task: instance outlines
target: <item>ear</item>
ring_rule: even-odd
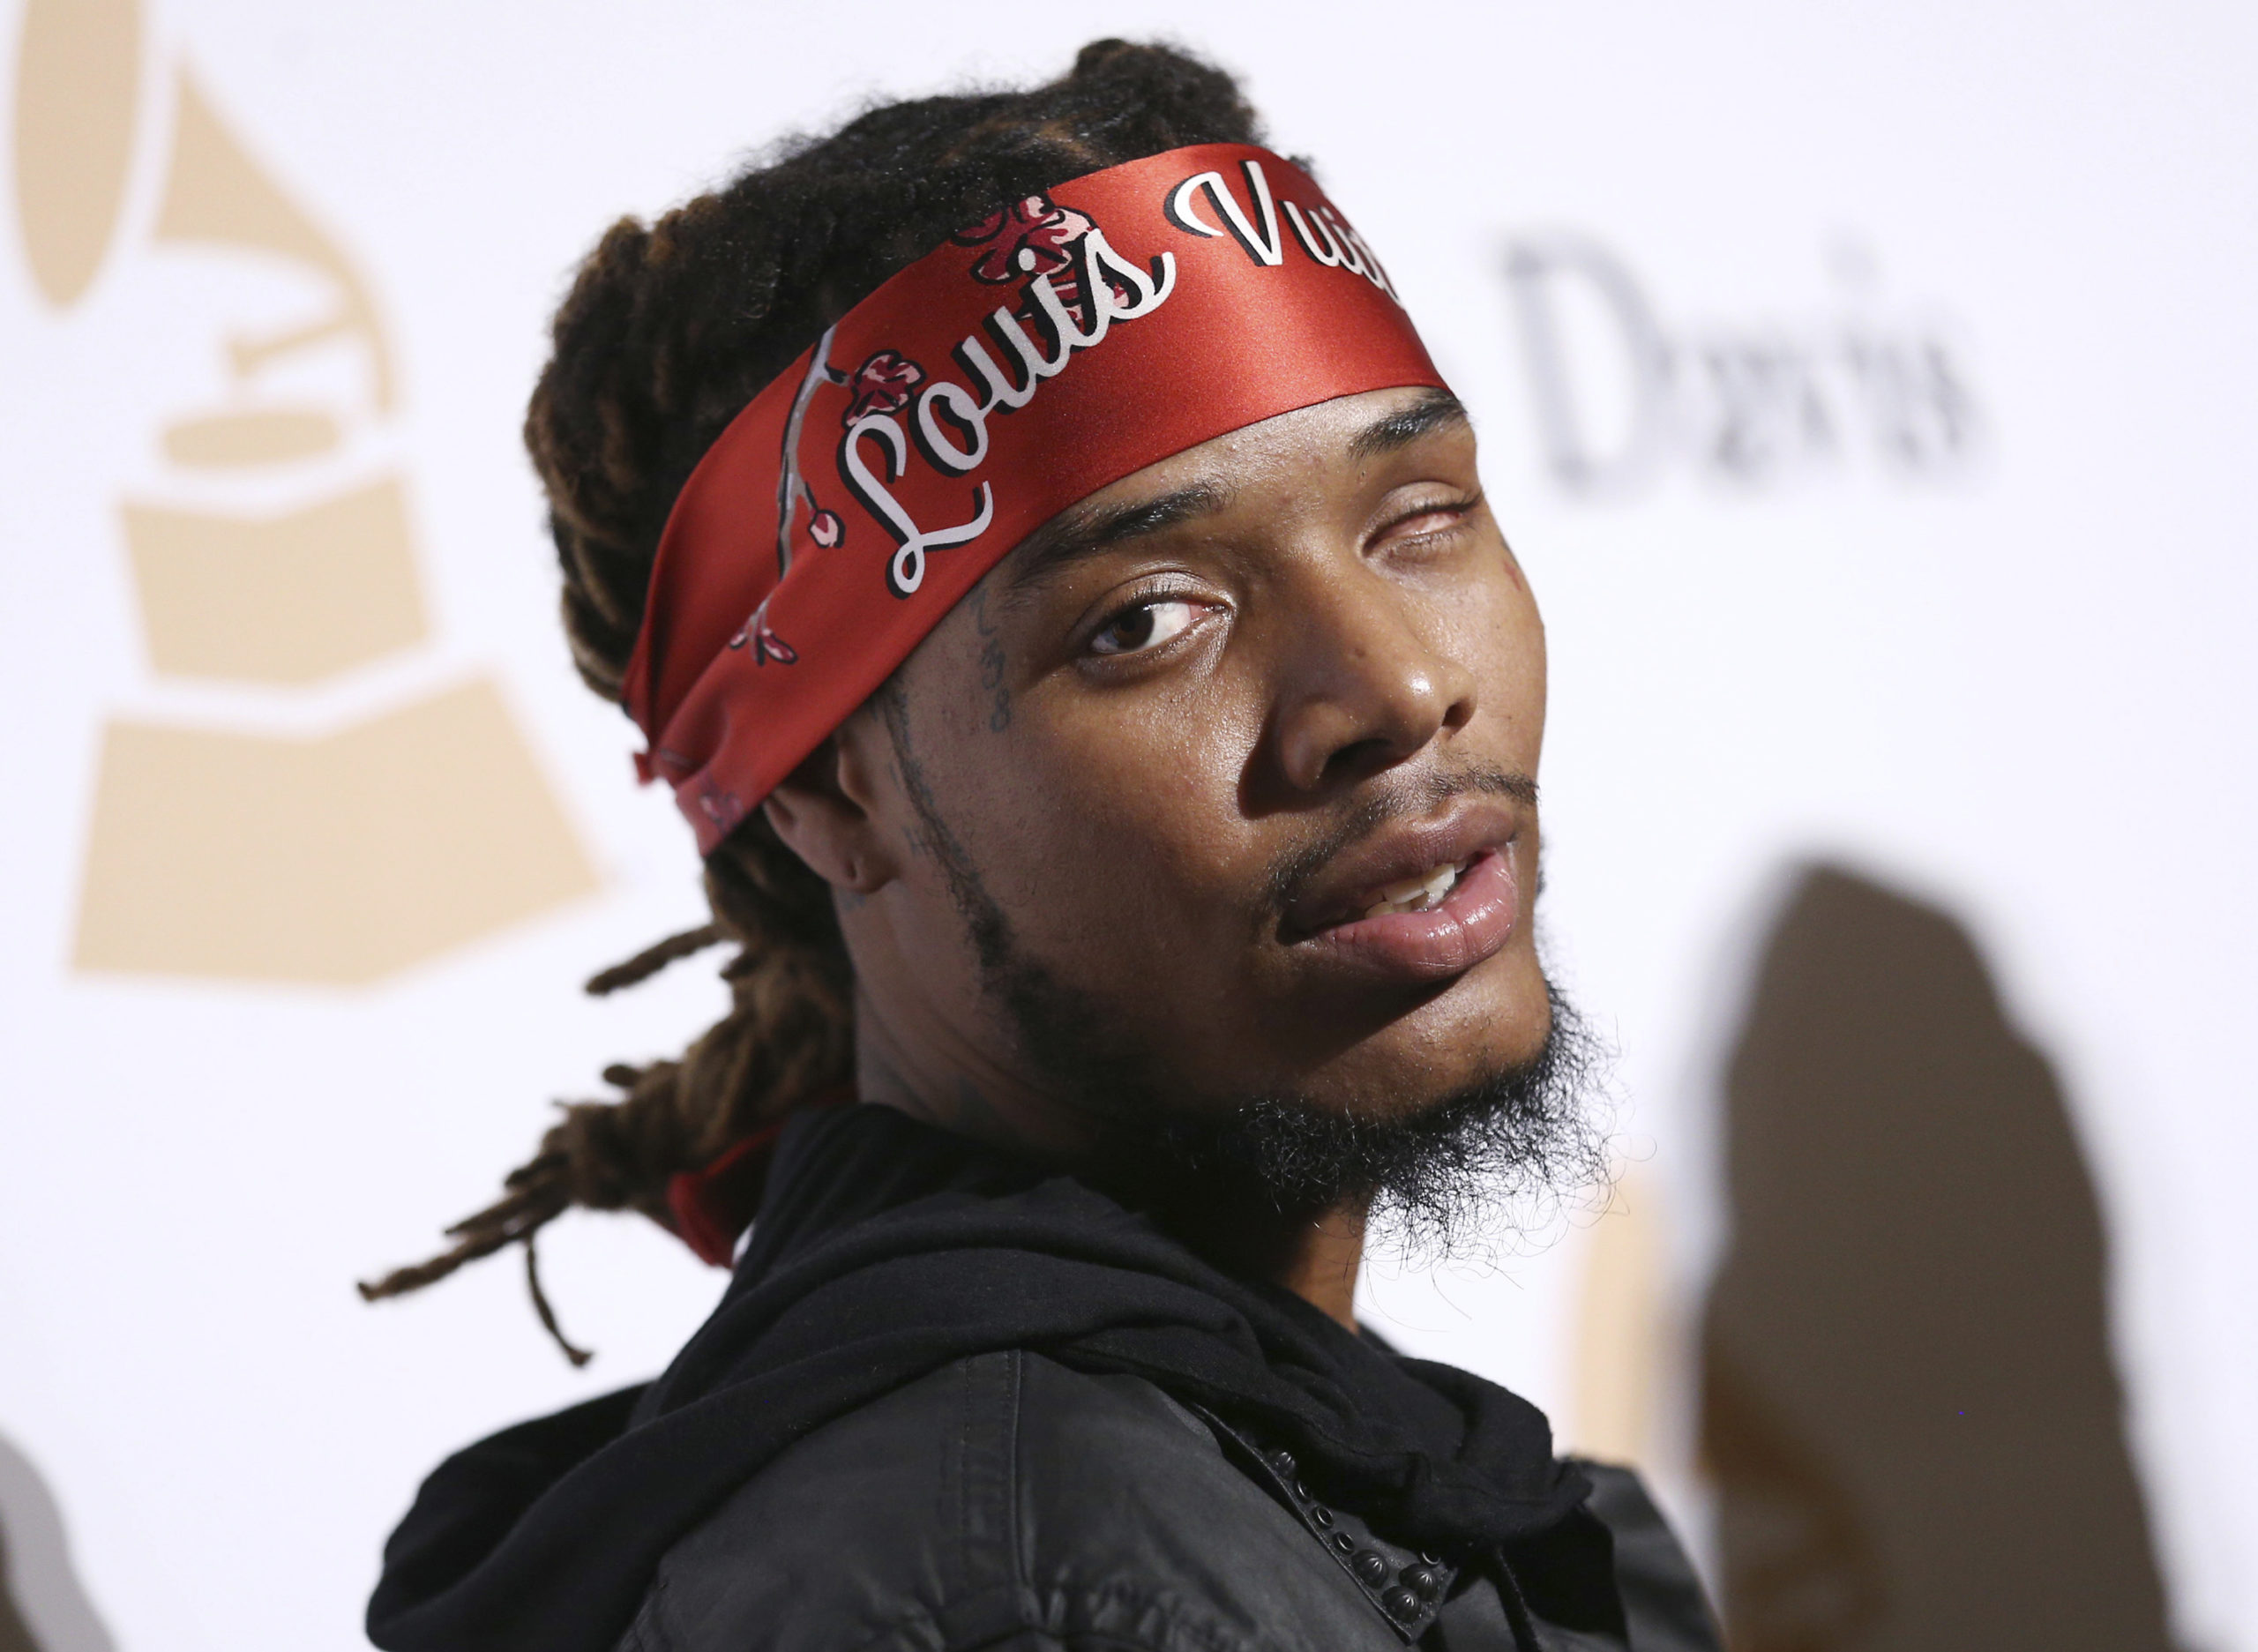
[[[855,730],[844,729],[824,740],[767,797],[761,807],[782,841],[835,890],[867,895],[893,880],[900,870],[893,846],[877,815],[881,804]]]

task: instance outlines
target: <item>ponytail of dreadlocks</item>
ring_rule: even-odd
[[[854,303],[962,226],[1086,173],[1193,144],[1260,142],[1253,116],[1230,77],[1177,49],[1107,40],[1083,48],[1065,77],[1032,90],[938,96],[873,108],[826,138],[789,139],[723,188],[689,201],[648,226],[627,218],[611,227],[582,266],[553,325],[554,352],[530,402],[525,440],[545,488],[563,578],[563,617],[578,671],[596,693],[618,703],[664,522],[692,468],[736,415]],[[571,1207],[638,1211],[672,1230],[667,1185],[802,1103],[852,1081],[853,976],[827,886],[791,853],[757,810],[706,859],[704,882],[713,920],[594,977],[590,992],[616,991],[709,946],[728,945],[731,1011],[676,1059],[606,1068],[616,1100],[567,1103],[531,1158],[505,1177],[503,1197],[447,1230],[453,1245],[430,1260],[359,1288],[370,1301],[415,1291],[513,1243],[525,1245],[529,1287],[542,1322],[577,1365],[589,1357],[565,1340],[541,1289],[533,1248],[540,1229]]]

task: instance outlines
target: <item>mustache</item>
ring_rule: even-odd
[[[1538,801],[1538,787],[1533,777],[1494,765],[1477,764],[1446,770],[1429,769],[1385,777],[1353,801],[1344,801],[1339,812],[1308,841],[1276,856],[1266,872],[1265,893],[1274,910],[1285,911],[1339,855],[1396,821],[1430,815],[1454,798],[1469,793],[1508,796],[1534,810]]]

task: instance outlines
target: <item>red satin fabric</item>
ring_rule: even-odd
[[[638,769],[669,781],[707,853],[900,664],[955,602],[1034,528],[1110,482],[1215,437],[1305,406],[1385,387],[1443,385],[1378,262],[1306,174],[1267,150],[1223,144],[1187,148],[1101,171],[1021,202],[917,260],[865,299],[735,418],[689,479],[665,528],[625,688],[627,706],[652,744]]]
[[[784,1120],[780,1120],[736,1141],[699,1169],[677,1172],[669,1178],[666,1195],[675,1232],[699,1259],[714,1267],[731,1267],[736,1243],[756,1216]],[[857,1104],[853,1087],[842,1085],[801,1103],[802,1107],[829,1108]]]
[[[677,1172],[669,1179],[667,1199],[676,1233],[701,1260],[725,1268],[732,1264],[735,1242],[754,1218],[781,1123],[766,1127],[734,1143],[700,1170]]]

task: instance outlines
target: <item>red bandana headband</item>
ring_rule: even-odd
[[[1320,401],[1387,387],[1443,385],[1377,258],[1306,174],[1260,147],[1216,144],[1182,149],[1095,173],[1019,202],[906,267],[852,310],[733,420],[688,480],[665,527],[624,691],[627,707],[652,744],[637,765],[645,780],[665,777],[707,853],[900,665],[948,610],[1029,532],[1109,483],[1222,434]]]

